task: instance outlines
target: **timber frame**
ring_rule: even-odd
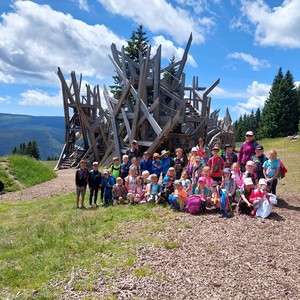
[[[66,129],[65,142],[56,169],[62,168],[77,167],[81,159],[85,159],[90,162],[96,161],[105,166],[111,164],[113,155],[120,158],[130,146],[130,142],[135,139],[142,150],[146,150],[152,154],[167,147],[172,153],[177,147],[182,147],[186,153],[197,143],[199,137],[205,137],[207,141],[222,137],[223,141],[233,141],[233,132],[228,108],[224,120],[218,121],[219,110],[211,111],[211,98],[209,94],[219,83],[221,79],[217,79],[209,88],[199,86],[198,77],[194,77],[191,85],[186,87],[184,69],[192,39],[191,33],[181,60],[163,68],[161,66],[161,46],[158,47],[154,56],[150,57],[151,49],[150,45],[144,58],[140,52],[139,61],[134,61],[125,54],[124,46],[119,52],[114,44],[110,45],[112,54],[108,56],[114,66],[122,86],[122,92],[119,99],[114,98],[105,85],[103,89],[104,103],[100,97],[100,89],[98,85],[92,89],[87,83],[85,96],[81,95],[82,75],[77,79],[74,70],[71,74],[71,83],[68,85],[59,67],[58,74],[61,81]],[[176,68],[175,76],[170,72]]]

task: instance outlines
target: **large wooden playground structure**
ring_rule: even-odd
[[[199,86],[198,77],[194,77],[191,85],[187,86],[184,70],[192,40],[191,34],[181,59],[165,67],[161,67],[161,46],[157,49],[155,54],[151,55],[150,45],[145,56],[140,53],[138,60],[132,60],[125,52],[124,47],[119,51],[115,44],[111,44],[111,55],[108,55],[117,73],[121,86],[120,98],[116,99],[109,91],[105,85],[103,89],[104,101],[101,99],[99,86],[92,87],[86,83],[86,93],[82,96],[82,74],[78,79],[72,71],[69,86],[60,68],[58,68],[58,75],[61,82],[66,129],[65,136],[65,143],[55,169],[77,167],[81,159],[85,159],[90,162],[97,161],[102,165],[110,165],[113,157],[117,155],[120,159],[129,147],[132,140],[137,140],[140,148],[146,150],[152,154],[163,149],[168,149],[172,152],[179,146],[187,152],[197,143],[199,137],[204,137],[208,143],[217,138],[223,143],[234,142],[233,128],[231,124],[231,119],[228,109],[224,118],[219,121],[219,110],[210,111],[212,99],[209,95],[221,80],[217,79],[209,88]],[[176,68],[176,73],[172,72]]]

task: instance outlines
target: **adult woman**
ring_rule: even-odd
[[[255,138],[253,131],[249,131],[247,132],[246,133],[246,139],[245,141],[240,148],[238,159],[241,169],[242,172],[245,172],[245,166],[248,160],[249,161],[254,154],[255,156],[255,151],[256,147],[258,144]]]
[[[200,137],[198,141],[198,145],[196,146],[197,150],[197,156],[201,157],[202,159],[203,153],[202,155],[203,151],[209,151],[208,147],[206,146],[205,145],[205,139],[201,137]]]

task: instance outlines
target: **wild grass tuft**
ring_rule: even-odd
[[[56,177],[56,173],[44,164],[32,158],[25,156],[16,155],[8,156],[8,161],[11,174],[19,181],[25,186],[27,187],[41,183],[52,179]]]

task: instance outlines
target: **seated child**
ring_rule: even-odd
[[[195,190],[195,194],[196,194],[200,195],[202,199],[206,201],[208,197],[212,196],[211,195],[211,189],[205,186],[206,181],[205,177],[201,176],[198,180],[198,182],[197,186]]]
[[[155,202],[158,203],[165,202],[170,203],[169,200],[169,195],[171,195],[174,191],[174,186],[172,181],[169,176],[165,176],[162,182],[163,186],[162,190],[159,195],[160,195],[159,199]]]
[[[247,160],[246,167],[245,165],[246,170],[243,175],[243,179],[247,178],[251,178],[252,181],[255,187],[257,184],[257,176],[254,172],[254,168],[255,164],[254,162],[249,160],[248,162]]]
[[[129,204],[134,204],[138,203],[142,200],[144,199],[144,195],[145,193],[143,185],[143,178],[140,176],[138,176],[135,181],[135,186],[133,190],[128,191],[127,198],[129,200]]]
[[[250,196],[254,187],[254,186],[253,182],[251,178],[245,178],[244,181],[244,185],[242,189],[241,190],[241,195],[238,203],[236,208],[236,212],[239,214],[240,213],[251,214],[253,207],[250,201]]]
[[[187,200],[188,196],[186,192],[183,188],[182,183],[180,180],[175,180],[174,185],[175,189],[173,194],[170,195],[169,199],[171,203],[171,207],[182,212],[185,210],[185,207],[187,203]]]
[[[159,198],[159,193],[160,193],[162,188],[160,184],[158,182],[158,176],[155,174],[151,174],[153,175],[150,175],[151,182],[150,185],[149,195],[147,195],[147,202],[153,202],[155,203]]]
[[[219,186],[217,181],[214,181],[211,186],[211,196],[207,197],[207,207],[213,207],[221,209],[222,207],[222,205],[219,192],[220,186]]]
[[[117,177],[116,182],[116,183],[113,187],[112,191],[113,199],[113,205],[115,206],[121,203],[124,203],[125,200],[127,195],[127,190],[123,183],[123,179],[121,177]]]
[[[184,170],[182,173],[181,177],[180,181],[181,179],[181,181],[184,189],[187,193],[189,197],[192,193],[192,185],[190,179],[188,178],[188,174],[187,170]]]
[[[253,207],[253,210],[251,211],[251,215],[254,216],[256,215],[256,212],[261,203],[262,203],[264,195],[263,189],[266,185],[266,183],[265,179],[261,178],[258,183],[257,188],[252,190],[249,200]]]
[[[206,182],[206,187],[210,188],[212,184],[213,180],[210,175],[211,173],[210,167],[208,166],[204,166],[202,169],[202,173],[201,175],[205,178]]]

